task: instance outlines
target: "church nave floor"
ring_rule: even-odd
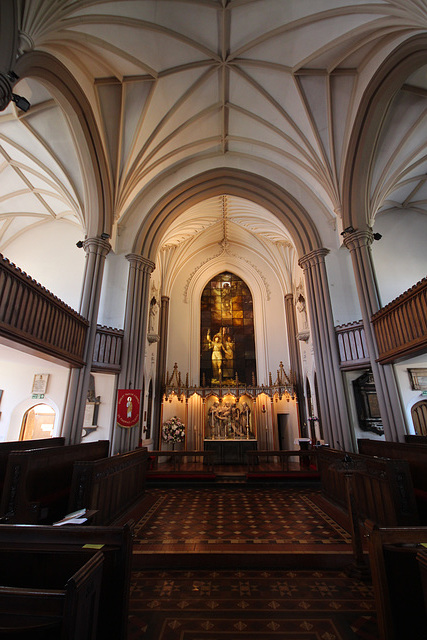
[[[351,539],[347,531],[324,511],[318,489],[275,486],[231,486],[148,488],[146,500],[147,510],[136,526],[129,623],[129,640],[308,640],[375,640],[377,636],[375,606],[371,585],[348,576],[342,569],[352,561]]]

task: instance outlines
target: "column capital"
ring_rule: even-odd
[[[329,253],[329,249],[324,248],[320,248],[314,250],[302,257],[298,260],[298,264],[304,269],[310,268],[311,267],[325,262],[325,256]]]
[[[371,229],[367,228],[369,229],[363,230],[357,230],[350,232],[344,232],[343,237],[343,242],[346,247],[349,251],[353,251],[365,247],[369,247],[372,243],[374,239],[374,235]]]
[[[155,265],[153,262],[139,254],[127,254],[125,257],[129,262],[131,266],[141,271],[151,274],[155,270]]]
[[[108,255],[109,251],[111,250],[111,246],[107,239],[106,241],[100,237],[93,237],[91,238],[87,238],[83,243],[83,247],[86,253],[94,253],[99,254],[104,256]]]

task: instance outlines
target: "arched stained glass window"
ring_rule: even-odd
[[[229,386],[234,385],[237,373],[239,382],[251,385],[256,376],[256,367],[252,295],[246,283],[239,277],[229,272],[224,272],[215,277],[208,283],[203,291],[201,301],[201,354],[200,383],[209,386],[218,386],[222,384]]]

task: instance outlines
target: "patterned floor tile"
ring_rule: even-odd
[[[349,545],[351,541],[349,534],[312,501],[313,492],[305,489],[265,488],[208,488],[192,489],[150,489],[149,493],[155,500],[153,506],[137,524],[135,532],[135,538],[138,544],[192,544],[196,543],[215,544],[282,544],[285,540],[287,544],[336,544]]]

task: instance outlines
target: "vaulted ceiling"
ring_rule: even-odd
[[[98,0],[21,0],[17,3],[20,34],[18,56],[38,50],[58,59],[78,81],[89,100],[107,159],[115,226],[136,225],[139,212],[132,209],[135,198],[160,180],[167,189],[170,180],[179,170],[193,172],[219,165],[245,168],[273,179],[296,197],[315,202],[316,225],[330,228],[341,214],[344,168],[352,127],[362,93],[379,63],[404,39],[427,31],[427,3],[423,0],[143,0],[102,1]],[[19,80],[13,90],[29,99],[32,107],[25,114],[13,102],[0,115],[0,251],[28,228],[53,221],[87,227],[88,203],[85,197],[85,173],[81,166],[78,146],[69,121],[46,86],[31,77]],[[377,213],[398,208],[427,212],[427,161],[424,150],[426,137],[427,67],[412,75],[396,94],[385,114],[383,132],[377,142],[376,161],[371,171],[367,218],[373,223]],[[274,220],[245,200],[227,197],[228,231],[235,240],[249,233],[287,245],[286,230],[279,230]],[[189,211],[164,237],[165,246],[175,245],[210,227],[220,235],[224,212],[224,198],[216,198]]]

